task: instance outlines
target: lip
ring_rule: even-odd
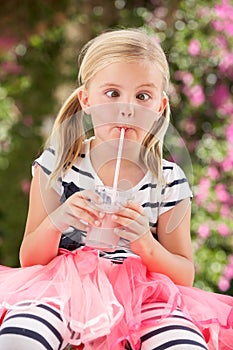
[[[122,125],[123,126],[117,126],[117,129],[120,130],[123,128],[125,131],[126,132],[134,129],[131,127],[126,126]]]

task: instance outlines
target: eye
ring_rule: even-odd
[[[137,98],[138,99],[144,101],[148,101],[150,99],[150,95],[146,93],[140,93],[136,96]]]
[[[110,90],[105,93],[108,97],[119,97],[120,96],[118,92],[115,90]]]

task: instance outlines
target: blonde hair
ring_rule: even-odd
[[[122,29],[105,32],[88,42],[81,51],[79,58],[80,67],[78,76],[79,86],[87,87],[89,82],[100,70],[113,63],[120,62],[132,62],[142,60],[155,65],[160,71],[163,77],[163,93],[165,94],[168,89],[170,80],[169,69],[165,54],[154,36],[151,36],[143,30],[139,29]],[[52,135],[56,135],[55,139],[57,143],[56,148],[56,161],[55,168],[50,179],[56,179],[60,176],[62,172],[66,172],[72,165],[80,153],[85,135],[83,128],[81,114],[81,108],[77,94],[78,87],[65,102],[59,112],[53,127]],[[143,161],[147,168],[152,171],[160,181],[162,178],[162,157],[163,139],[169,124],[170,114],[169,102],[167,105],[162,117],[156,122],[154,126],[144,139],[141,155]]]

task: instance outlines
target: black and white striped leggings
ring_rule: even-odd
[[[9,350],[44,350],[63,350],[68,344],[64,342],[63,337],[65,332],[65,328],[58,310],[52,306],[47,304],[40,304],[24,310],[12,310],[7,313],[0,328],[0,349]],[[164,349],[173,350],[209,350],[200,331],[188,320],[187,320],[179,310],[175,310],[172,315],[154,326],[140,331],[140,336],[142,341],[141,350],[160,350]],[[143,315],[143,319],[158,319],[159,310],[163,305],[156,304],[144,306]],[[93,343],[93,350],[96,348]]]

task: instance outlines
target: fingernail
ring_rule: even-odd
[[[100,211],[98,215],[101,219],[102,218],[105,216],[105,213],[101,212]]]
[[[98,226],[100,225],[100,221],[96,221],[98,220],[94,221],[94,223],[97,227]]]

